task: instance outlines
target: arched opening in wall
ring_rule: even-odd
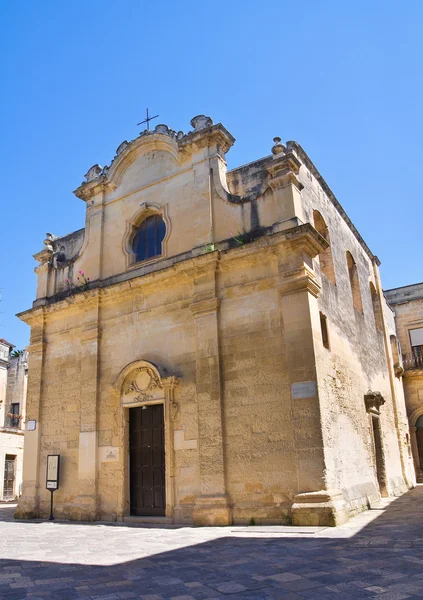
[[[395,335],[391,335],[390,340],[393,363],[394,370],[396,377],[401,377],[404,371],[403,367],[403,363],[401,349],[399,342]]]
[[[135,262],[139,262],[160,256],[163,253],[162,244],[166,234],[166,226],[161,214],[155,214],[145,219],[138,228],[134,236],[132,243],[132,249]]]
[[[379,331],[383,331],[382,313],[382,309],[381,302],[380,298],[373,283],[374,282],[370,282],[370,290],[372,302],[376,328]]]
[[[347,265],[351,289],[354,308],[363,314],[363,308],[361,295],[360,290],[358,272],[356,264],[354,259],[351,253],[347,250],[346,257],[347,261]]]
[[[393,359],[394,365],[400,364],[400,355],[398,343],[397,339],[395,335],[391,335],[390,338],[392,355]]]
[[[382,497],[388,496],[386,484],[386,477],[382,439],[382,435],[379,417],[371,414],[371,419],[373,435],[373,439],[375,463],[377,480],[379,485],[380,492]]]
[[[327,322],[327,318],[321,311],[320,314],[320,321],[321,327],[322,341],[323,345],[326,349],[330,349],[329,336]]]
[[[313,214],[314,226],[315,228],[329,244],[328,248],[319,254],[320,265],[322,274],[326,276],[330,282],[336,285],[335,273],[332,252],[330,244],[330,237],[327,225],[320,212],[314,209]]]
[[[423,415],[421,415],[418,419],[416,423],[416,433],[418,453],[418,460],[420,468],[421,469],[423,470]]]

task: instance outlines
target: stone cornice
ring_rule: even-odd
[[[30,343],[30,345],[26,348],[29,353],[33,355],[36,354],[40,354],[45,350],[46,346],[46,342],[44,341],[35,341]]]
[[[403,378],[406,379],[421,379],[423,382],[423,368],[416,368],[414,369],[408,369],[404,370],[403,374]]]
[[[32,327],[39,325],[42,325],[44,317],[44,307],[43,306],[39,307],[34,307],[30,309],[17,314],[16,315],[20,320],[26,323]]]
[[[266,170],[270,175],[269,184],[273,191],[274,190],[284,187],[290,184],[294,185],[300,192],[304,187],[300,182],[297,176],[302,163],[298,159],[291,151],[287,153],[276,155],[273,161],[267,165]]]
[[[20,429],[9,427],[3,426],[5,427],[0,427],[0,434],[3,433],[11,434],[13,435],[24,436],[25,431]]]
[[[303,291],[307,291],[317,298],[321,290],[321,286],[315,278],[314,273],[308,269],[305,264],[297,269],[283,274],[280,282],[278,288],[281,295],[286,295]]]
[[[179,255],[159,260],[155,262],[108,278],[102,281],[91,281],[87,291],[74,294],[64,292],[48,298],[39,298],[33,308],[16,315],[23,321],[31,325],[36,310],[39,315],[44,310],[49,312],[65,308],[85,310],[85,303],[88,299],[93,305],[97,302],[106,289],[127,282],[131,282],[127,289],[165,281],[170,277],[184,276],[191,279],[199,275],[209,273],[224,261],[235,260],[257,260],[257,253],[266,249],[276,254],[284,253],[286,247],[304,252],[313,257],[326,248],[328,244],[320,234],[309,223],[291,226],[291,220],[288,224],[284,222],[251,233],[252,240],[240,246],[231,239],[215,243],[215,250],[210,252],[207,244]]]
[[[103,174],[98,178],[92,181],[82,183],[73,193],[82,200],[87,201],[101,192],[106,191],[113,191],[116,189],[116,185],[112,182],[108,180],[106,175]]]
[[[196,131],[194,131],[181,138],[178,142],[179,148],[185,153],[192,153],[193,151],[204,147],[216,145],[223,155],[227,153],[234,143],[235,139],[221,123]]]

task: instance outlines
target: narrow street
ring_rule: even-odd
[[[0,504],[0,598],[10,600],[96,598],[104,600],[139,598],[146,600],[255,599],[280,599],[289,600],[337,598],[344,600],[363,598],[383,600],[403,600],[423,597],[423,485],[401,497],[385,503],[382,508],[362,513],[340,528],[253,527],[203,528],[175,527],[139,527],[115,524],[83,524],[59,522],[16,522],[12,518],[14,507]]]

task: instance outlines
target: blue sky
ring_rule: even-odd
[[[273,136],[297,140],[306,150],[375,254],[381,258],[384,289],[423,281],[421,265],[422,194],[420,183],[422,155],[422,49],[423,3],[417,0],[400,3],[387,0],[345,2],[305,0],[301,2],[230,0],[225,2],[113,0],[73,0],[69,2],[20,0],[3,4],[0,26],[1,128],[0,163],[2,167],[0,287],[2,291],[0,335],[20,347],[28,344],[29,328],[13,315],[30,307],[35,296],[34,253],[42,249],[46,231],[62,235],[84,226],[84,203],[72,194],[92,163],[108,164],[122,140],[136,138],[147,106],[173,129],[187,131],[193,115],[206,114],[225,125],[238,140],[227,157],[230,168],[269,154]]]

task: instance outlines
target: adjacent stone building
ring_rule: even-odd
[[[0,338],[0,501],[8,501],[15,500],[20,494],[22,484],[24,429],[27,380],[27,351],[11,359],[11,352],[15,346]]]
[[[396,326],[398,334],[398,340],[392,339],[394,353],[398,371],[403,373],[403,379],[406,404],[410,428],[411,442],[417,479],[418,483],[423,483],[423,283],[419,283],[385,291],[385,296],[395,313]]]
[[[25,434],[24,486],[18,516],[48,516],[50,495],[45,488],[46,459],[48,454],[60,454],[61,478],[55,501],[57,517],[92,520],[150,519],[197,524],[265,523],[336,524],[385,496],[399,494],[415,483],[408,442],[409,433],[401,381],[395,374],[390,341],[395,321],[382,296],[377,261],[300,144],[275,138],[271,155],[227,172],[225,156],[235,140],[225,127],[199,115],[191,120],[193,130],[185,134],[160,125],[119,146],[109,167],[92,166],[75,195],[87,204],[85,228],[61,238],[47,233],[44,250],[34,256],[39,263],[37,296],[32,308],[18,316],[31,326],[27,418],[37,425]]]

